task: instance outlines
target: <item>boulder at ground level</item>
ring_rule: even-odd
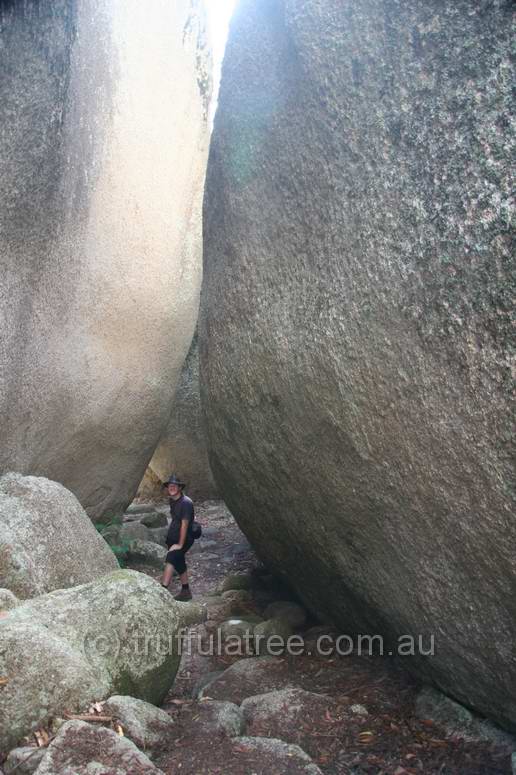
[[[460,738],[472,742],[490,742],[505,748],[510,751],[516,749],[516,736],[509,734],[488,720],[479,717],[466,708],[432,687],[426,686],[418,694],[416,700],[416,715],[422,719],[429,719],[444,728],[447,737]]]
[[[234,743],[240,753],[261,754],[265,757],[273,757],[273,762],[267,762],[269,771],[275,775],[322,775],[320,768],[314,764],[311,758],[297,745],[289,744],[279,739],[259,737],[242,737],[234,739]]]
[[[110,729],[74,720],[66,723],[61,727],[56,737],[51,743],[37,770],[35,775],[89,775],[160,775],[164,775],[134,743]]]
[[[26,599],[54,590],[84,584],[119,567],[116,559],[106,543],[98,533],[75,496],[61,485],[41,477],[24,476],[14,473],[9,473],[0,478],[0,587],[6,587],[20,598]]]
[[[125,735],[140,748],[144,750],[150,749],[167,744],[167,738],[173,731],[175,724],[171,717],[163,710],[149,703],[130,696],[113,695],[104,703],[103,711],[117,719],[121,723]]]
[[[43,757],[46,753],[46,748],[23,746],[10,751],[3,765],[3,770],[6,775],[16,772],[17,775],[32,775],[38,767]]]
[[[140,523],[151,529],[156,528],[165,528],[168,523],[166,515],[162,512],[155,511],[150,513],[144,514],[140,519]]]
[[[265,692],[295,686],[298,682],[295,674],[290,674],[286,660],[270,656],[242,658],[216,676],[202,688],[198,695],[200,699],[207,698],[232,702],[239,705],[246,698]]]
[[[403,664],[467,706],[516,730],[515,592],[516,586],[514,496],[514,326],[513,179],[514,115],[513,1],[401,0],[241,0],[232,21],[211,145],[204,203],[204,269],[199,331],[201,387],[211,467],[223,498],[260,558],[287,580],[311,612],[345,632],[383,635],[385,652],[409,654]]]
[[[135,540],[130,543],[128,551],[128,560],[136,564],[150,565],[159,568],[163,568],[167,552],[165,547],[153,541],[139,540]]]
[[[240,704],[246,724],[246,731],[248,735],[269,737],[273,735],[286,742],[299,744],[303,745],[303,731],[313,723],[317,725],[328,712],[332,717],[337,715],[338,703],[330,697],[298,688],[286,688],[249,697]]]
[[[131,503],[125,511],[125,515],[135,516],[139,518],[141,516],[146,514],[153,513],[156,509],[155,505],[151,503]]]
[[[205,700],[195,706],[194,717],[188,722],[188,736],[216,739],[221,736],[235,737],[243,734],[245,726],[244,717],[241,709],[235,703],[210,700]]]
[[[152,541],[152,534],[150,528],[140,523],[139,518],[135,520],[123,523],[119,530],[119,540],[126,543],[136,540],[147,541]]]
[[[205,618],[202,609],[194,604],[177,603],[155,580],[134,571],[120,570],[82,586],[53,592],[17,606],[0,619],[0,674],[9,680],[0,692],[0,728],[2,732],[0,752],[5,752],[34,728],[66,710],[79,711],[93,701],[103,700],[114,694],[130,695],[156,704],[162,701],[173,683],[180,661],[178,637],[182,628]]]
[[[267,618],[277,618],[282,620],[289,624],[294,629],[302,627],[306,622],[307,617],[306,612],[300,605],[290,601],[278,601],[272,603],[267,606],[264,612],[264,616]]]
[[[233,591],[246,591],[251,590],[256,581],[250,573],[234,573],[225,577],[220,587],[220,592]]]

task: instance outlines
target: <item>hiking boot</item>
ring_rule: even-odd
[[[185,589],[183,588],[178,594],[174,596],[174,600],[184,602],[192,600],[192,594],[190,590],[191,589]]]

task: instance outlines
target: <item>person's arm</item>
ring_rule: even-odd
[[[171,550],[178,549],[182,549],[186,541],[188,529],[191,521],[192,516],[192,510],[190,504],[186,504],[181,514],[181,522],[180,533],[178,542],[171,547]]]
[[[181,521],[180,535],[178,543],[177,548],[182,549],[186,541],[187,534],[189,523],[189,519],[184,517]]]

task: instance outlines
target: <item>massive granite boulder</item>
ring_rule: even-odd
[[[309,607],[347,631],[379,633],[394,653],[400,635],[423,636],[424,652],[435,639],[435,656],[416,655],[405,662],[462,702],[516,729],[516,567],[514,556],[516,525],[511,497],[511,299],[515,284],[510,241],[511,72],[510,47],[512,3],[429,0],[242,0],[232,26],[210,156],[205,201],[205,273],[200,334],[202,397],[207,417],[211,466],[225,501],[264,560],[287,577]]]
[[[49,4],[28,0],[0,5],[0,203],[0,325],[0,425],[2,429],[0,471],[11,470],[47,476],[73,491],[92,517],[118,512],[132,499],[169,416],[176,383],[195,328],[200,282],[200,214],[208,140],[208,106],[211,89],[211,64],[201,0],[157,1],[150,6],[137,0],[57,0]]]
[[[180,473],[187,483],[189,496],[198,499],[208,499],[217,497],[218,493],[209,464],[204,425],[200,398],[198,338],[195,334],[184,364],[174,398],[172,413],[166,429],[159,442],[137,494],[144,498],[153,497],[164,497],[163,482],[167,480],[172,470]]]
[[[84,584],[111,572],[119,567],[115,555],[95,528],[75,496],[59,484],[40,477],[24,477],[18,474],[9,473],[0,478],[0,587],[7,589],[20,599],[35,597],[51,591]]]
[[[32,730],[65,713],[85,710],[92,701],[103,700],[114,694],[128,695],[156,704],[162,702],[174,681],[180,660],[182,629],[203,620],[204,613],[199,605],[177,603],[158,583],[146,575],[126,570],[118,570],[88,584],[47,594],[17,606],[0,619],[0,674],[5,681],[0,694],[0,754],[4,753]]]

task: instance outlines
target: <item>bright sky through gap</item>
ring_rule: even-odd
[[[205,5],[207,10],[209,27],[213,50],[214,64],[214,100],[212,104],[212,117],[216,107],[216,99],[218,92],[222,62],[228,33],[229,22],[236,5],[237,0],[205,0]]]

